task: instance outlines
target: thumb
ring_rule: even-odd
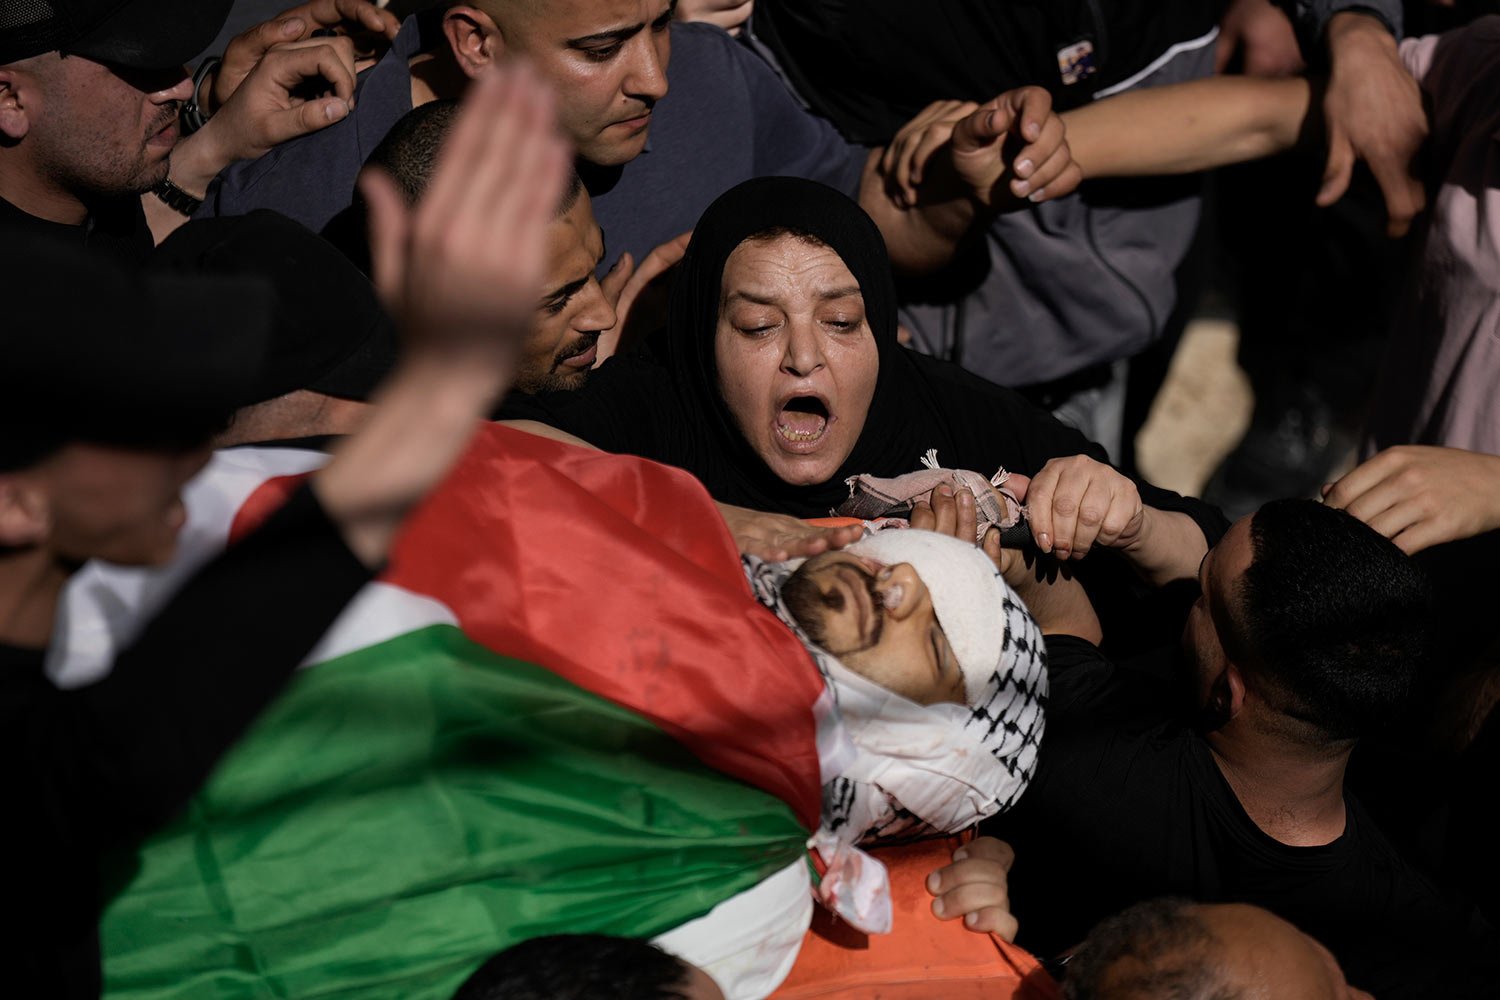
[[[981,107],[960,121],[955,128],[951,140],[954,152],[969,152],[990,146],[998,138],[1004,135],[1012,124],[1013,113],[1008,107],[998,106],[992,102]]]
[[[612,307],[617,307],[620,303],[620,297],[635,270],[635,265],[632,255],[627,251],[621,255],[614,266],[600,281],[600,287]]]
[[[1338,201],[1346,192],[1350,183],[1356,157],[1352,144],[1342,131],[1335,129],[1330,132],[1329,143],[1329,153],[1321,185],[1315,200],[1318,206],[1326,207]]]
[[[1031,481],[1030,477],[1016,473],[1010,473],[1002,487],[1011,491],[1017,497],[1018,501],[1024,502]]]
[[[363,170],[358,179],[358,187],[366,203],[368,212],[371,276],[378,294],[391,313],[400,313],[402,277],[404,273],[408,230],[410,225],[410,213],[394,180],[384,169],[376,167]]]

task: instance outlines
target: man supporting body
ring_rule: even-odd
[[[1079,587],[1041,587],[1013,562],[1010,573],[1047,635],[1052,686],[1047,753],[1026,799],[996,830],[1029,862],[1012,875],[1023,945],[1048,953],[1080,941],[1090,924],[1128,904],[1166,893],[1263,905],[1329,945],[1357,984],[1383,997],[1430,996],[1440,972],[1453,976],[1444,995],[1488,995],[1494,986],[1495,932],[1462,908],[1451,905],[1400,859],[1344,785],[1345,768],[1357,737],[1400,719],[1401,708],[1420,679],[1431,636],[1425,582],[1398,549],[1347,515],[1308,501],[1279,501],[1238,522],[1205,558],[1182,642],[1192,681],[1190,705],[1174,711],[1175,690],[1154,677],[1106,661],[1098,651],[1099,624]]]

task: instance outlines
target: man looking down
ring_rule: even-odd
[[[543,4],[498,0],[452,5],[408,20],[388,55],[362,79],[354,122],[225,173],[204,209],[215,214],[241,214],[259,206],[276,209],[319,231],[350,202],[354,177],[375,145],[410,108],[436,99],[459,97],[470,79],[505,53],[525,53],[562,94],[562,126],[576,146],[599,221],[615,247],[637,259],[692,227],[704,208],[719,194],[750,177],[779,174],[819,179],[852,195],[878,220],[898,267],[919,272],[941,268],[982,216],[1071,191],[1080,177],[1068,158],[1064,129],[1040,88],[1020,88],[998,96],[964,119],[929,174],[919,203],[897,204],[879,176],[879,155],[845,142],[829,123],[802,110],[767,66],[716,28],[673,23],[669,0],[564,0]]]
[[[1048,747],[1027,797],[989,832],[1008,840],[1029,863],[1012,874],[1022,945],[1053,954],[1081,940],[1091,923],[1134,902],[1164,894],[1263,906],[1325,943],[1359,985],[1382,997],[1492,996],[1498,955],[1495,932],[1468,909],[1453,904],[1398,856],[1343,783],[1350,755],[1360,737],[1403,722],[1403,708],[1423,677],[1432,639],[1427,582],[1398,548],[1349,515],[1307,500],[1285,500],[1238,521],[1201,562],[1198,599],[1189,612],[1181,645],[1187,691],[1099,654],[1099,623],[1082,590],[1069,580],[1043,585],[1013,556],[1006,571],[1047,635],[1050,687]]]

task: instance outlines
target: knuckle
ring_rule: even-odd
[[[1104,516],[1102,511],[1095,507],[1089,506],[1085,506],[1079,509],[1078,520],[1081,525],[1088,527],[1096,527],[1102,523]]]

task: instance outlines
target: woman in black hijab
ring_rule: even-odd
[[[860,473],[889,477],[916,470],[924,453],[935,448],[942,466],[991,473],[1000,467],[1036,479],[1030,503],[1045,492],[1061,495],[1060,476],[1139,489],[1140,502],[1155,516],[1158,548],[1169,538],[1192,548],[1175,559],[1176,569],[1155,565],[1161,554],[1135,562],[1155,583],[1194,572],[1199,557],[1228,527],[1220,512],[1206,504],[1127,479],[1108,465],[1104,450],[1013,391],[974,376],[955,365],[912,352],[897,343],[895,292],[883,241],[874,223],[850,198],[820,184],[796,178],[760,178],[740,184],[713,203],[700,220],[674,282],[667,330],[654,346],[657,356],[619,355],[601,366],[582,390],[508,399],[501,417],[542,421],[608,451],[640,455],[694,472],[719,502],[804,518],[826,516],[849,495],[845,480]],[[725,287],[725,267],[743,243],[768,236],[789,235],[831,249],[855,279],[874,350],[864,352],[877,366],[867,413],[822,413],[863,426],[833,473],[820,481],[800,484],[781,477],[741,430],[750,416],[732,412],[725,400],[718,347],[724,303],[736,290]]]

